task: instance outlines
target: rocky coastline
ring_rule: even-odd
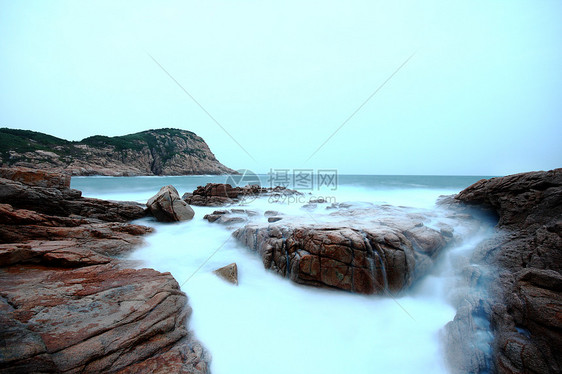
[[[465,275],[466,284],[472,288],[484,290],[471,293],[465,298],[458,301],[456,318],[446,326],[445,341],[448,360],[454,373],[478,372],[516,373],[561,373],[562,366],[562,169],[524,173],[480,181],[460,192],[451,205],[452,209],[463,210],[475,208],[493,214],[497,219],[496,234],[476,249],[470,264],[458,271]],[[487,330],[491,330],[490,346],[478,343]]]
[[[144,217],[146,209],[134,203],[122,203],[83,198],[80,192],[69,188],[70,178],[65,175],[21,168],[0,170],[0,323],[0,373],[56,372],[75,373],[134,373],[143,372],[166,373],[207,373],[210,356],[187,328],[187,321],[191,312],[186,296],[172,275],[149,269],[135,269],[119,258],[142,242],[142,236],[153,230],[147,227],[125,223],[132,219]]]
[[[441,199],[439,214],[386,205],[342,204],[324,207],[330,222],[315,221],[316,204],[304,206],[312,219],[291,217],[269,210],[262,215],[247,209],[221,209],[203,217],[211,224],[227,224],[236,239],[261,257],[264,267],[299,284],[362,294],[395,294],[406,290],[430,271],[442,251],[478,229],[483,216],[493,221],[496,229],[457,270],[464,290],[455,300],[456,317],[443,328],[444,352],[452,373],[560,373],[562,367],[562,168],[544,172],[531,172],[479,181],[454,196]],[[70,189],[70,176],[20,168],[0,169],[0,315],[1,323],[0,372],[163,372],[209,373],[210,355],[186,327],[191,309],[173,276],[150,269],[134,269],[119,257],[141,243],[150,228],[127,223],[148,214],[164,222],[189,220],[194,217],[191,205],[210,206],[232,205],[259,195],[298,193],[292,190],[264,189],[256,186],[236,187],[226,184],[208,184],[180,197],[174,186],[166,186],[145,205],[83,198],[80,192]],[[237,285],[236,263],[217,270],[216,274]],[[466,229],[461,236],[455,229]]]

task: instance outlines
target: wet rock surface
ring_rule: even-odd
[[[256,216],[257,212],[251,210],[241,209],[225,209],[223,210],[217,210],[210,214],[205,215],[203,218],[211,223],[215,223],[230,226],[238,224],[238,228],[242,224],[248,222],[251,218]]]
[[[233,187],[229,184],[215,183],[208,183],[207,185],[199,187],[191,193],[185,193],[181,198],[190,205],[203,206],[220,206],[242,202],[246,200],[253,200],[256,196],[270,195],[277,199],[280,196],[287,196],[295,194],[299,194],[299,192],[279,186],[271,188],[267,188],[256,185],[248,185],[244,187]]]
[[[130,269],[125,262],[115,257],[124,254],[143,241],[141,235],[152,231],[147,227],[124,223],[131,214],[130,205],[81,198],[78,191],[69,190],[67,184],[35,183],[29,184],[0,178],[0,194],[7,203],[0,204],[0,342],[0,373],[56,372],[75,373],[123,372],[208,373],[209,355],[187,329],[187,319],[191,312],[186,297],[170,274],[148,269]],[[48,209],[55,195],[63,208]],[[111,214],[101,214],[107,206],[114,210]],[[36,172],[35,177],[39,182],[43,172]],[[65,209],[69,206],[74,206],[72,215]],[[134,208],[133,212],[144,213],[144,209]],[[70,196],[72,204],[64,200],[64,196]],[[40,211],[31,209],[37,203]],[[112,217],[119,217],[118,222],[113,222]]]
[[[479,181],[457,195],[455,199],[469,207],[477,207],[493,213],[498,218],[497,233],[477,248],[473,256],[473,263],[487,265],[491,271],[487,274],[472,274],[471,282],[486,285],[486,292],[462,301],[456,317],[446,328],[446,342],[448,359],[454,372],[545,373],[560,373],[562,369],[562,168],[545,172],[532,172]],[[480,336],[492,328],[491,348],[478,343]]]
[[[424,225],[429,219],[419,214],[409,213],[397,208],[384,208],[352,209],[334,212],[332,216],[337,217],[337,222],[312,224],[308,222],[298,223],[288,219],[269,224],[249,224],[237,230],[233,234],[239,241],[261,256],[264,266],[297,283],[312,286],[337,289],[358,293],[367,294],[390,292],[398,292],[408,287],[431,267],[436,256],[450,243],[454,240],[453,235],[446,235],[439,230]],[[366,221],[362,217],[373,217]],[[353,219],[361,218],[358,222]]]

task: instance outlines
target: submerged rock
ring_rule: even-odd
[[[232,263],[228,265],[227,265],[216,270],[213,273],[217,274],[219,277],[233,284],[238,285],[238,274],[237,265],[236,263]]]
[[[203,218],[204,219],[211,223],[217,223],[225,225],[230,225],[238,223],[244,223],[249,221],[250,217],[253,217],[257,215],[257,212],[251,210],[239,209],[231,209],[229,210],[217,210],[210,214],[205,215]]]
[[[488,284],[488,292],[462,301],[463,307],[459,309],[454,320],[446,326],[446,343],[448,360],[454,372],[487,372],[494,370],[500,373],[558,373],[562,371],[562,241],[562,168],[545,172],[531,172],[479,181],[458,194],[456,200],[471,207],[477,207],[494,213],[498,220],[497,234],[477,248],[473,256],[473,262],[493,267],[488,276],[478,282]],[[479,337],[488,332],[490,327],[494,335],[490,347],[478,345]],[[487,321],[479,324],[473,321]]]
[[[148,200],[147,204],[146,204],[151,213],[158,221],[165,222],[173,222],[189,220],[194,217],[194,211],[185,201],[181,200],[177,191],[172,185],[168,185],[161,188],[157,194]]]

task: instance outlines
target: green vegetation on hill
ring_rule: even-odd
[[[144,131],[128,135],[111,137],[99,135],[88,137],[80,141],[70,141],[42,133],[33,131],[4,128],[0,128],[0,155],[4,162],[19,161],[23,159],[9,160],[9,152],[13,151],[22,154],[39,150],[52,152],[62,157],[79,157],[84,155],[84,150],[75,146],[84,145],[94,148],[113,148],[113,152],[132,151],[140,151],[145,148],[158,151],[164,161],[173,157],[176,151],[174,142],[167,140],[175,137],[203,144],[204,142],[197,135],[190,131],[168,128]],[[197,148],[181,150],[185,153],[196,156],[205,157],[205,152]]]
[[[73,143],[66,140],[42,133],[28,130],[21,130],[4,128],[0,128],[0,153],[6,153],[11,150],[20,153],[28,152],[38,150],[52,151],[55,146],[67,147]]]

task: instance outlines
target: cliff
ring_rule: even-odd
[[[556,170],[531,172],[479,181],[458,194],[455,198],[466,206],[481,208],[496,215],[498,220],[496,233],[476,249],[472,261],[477,267],[470,271],[458,269],[469,278],[470,286],[486,285],[486,292],[472,295],[463,301],[454,320],[447,327],[447,337],[448,357],[454,373],[477,372],[516,373],[561,373],[562,366],[562,168]],[[494,335],[490,340],[491,350],[484,344],[478,344],[480,336],[486,335],[489,327]]]
[[[28,167],[83,176],[88,175],[126,176],[143,175],[181,175],[224,174],[237,173],[219,162],[203,139],[192,132],[183,130],[166,128],[113,137],[101,136],[92,136],[77,142],[69,141],[45,134],[31,131],[2,128],[0,132],[0,165],[4,167],[15,166]]]

